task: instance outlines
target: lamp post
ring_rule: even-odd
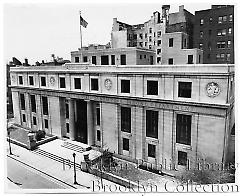
[[[8,136],[9,148],[9,152],[11,156],[12,154],[11,146],[10,142],[11,144],[10,139],[10,130],[8,128],[7,133],[8,131]]]
[[[74,165],[74,184],[78,184],[76,180],[76,172],[75,159],[76,155],[77,154],[73,153]]]

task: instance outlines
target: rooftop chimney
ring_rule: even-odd
[[[28,60],[29,59],[25,58],[25,66],[28,66]]]
[[[179,12],[183,12],[184,10],[184,5],[180,5],[182,6],[179,6]]]

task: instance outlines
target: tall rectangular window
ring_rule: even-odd
[[[148,157],[156,158],[156,146],[151,144],[148,144]]]
[[[32,112],[36,112],[36,104],[35,95],[31,95],[30,97],[31,103],[31,108]]]
[[[123,150],[129,151],[129,139],[125,138],[123,138]]]
[[[191,98],[192,84],[191,82],[178,82],[178,97]]]
[[[147,95],[158,95],[158,81],[154,81],[148,80],[147,83]]]
[[[100,108],[98,105],[96,108],[96,124],[100,126]]]
[[[20,100],[21,110],[25,110],[25,98],[24,94],[20,94]]]
[[[66,132],[69,133],[70,131],[69,127],[69,123],[66,123]]]
[[[115,65],[115,55],[111,55],[111,65]]]
[[[204,19],[200,19],[200,26],[204,24]]]
[[[178,151],[178,165],[186,166],[187,164],[187,153],[186,152]]]
[[[48,115],[48,101],[47,97],[43,96],[42,97],[42,103],[43,115]]]
[[[157,140],[158,136],[158,111],[146,110],[146,136],[149,137],[156,138]]]
[[[79,63],[79,57],[75,57],[75,63]]]
[[[120,55],[120,64],[122,65],[126,65],[126,55]]]
[[[66,119],[69,119],[69,103],[67,102],[65,102],[65,115]]]
[[[130,134],[131,130],[131,108],[125,107],[121,107],[121,131],[125,132],[129,132]]]
[[[33,125],[37,125],[37,121],[35,116],[33,116]]]
[[[24,114],[22,114],[22,122],[26,122],[26,115]]]
[[[191,145],[191,129],[192,119],[191,115],[177,114],[176,125],[176,142],[182,144]]]
[[[45,119],[44,120],[45,129],[48,129],[49,128],[48,121],[49,120]]]
[[[65,79],[65,77],[60,77],[60,88],[66,88]]]
[[[41,82],[41,86],[46,86],[46,77],[42,76],[43,77],[40,77]]]
[[[74,88],[77,89],[81,89],[81,78],[74,78]]]
[[[101,139],[101,134],[100,130],[97,130],[97,141],[99,141],[100,143]]]
[[[130,80],[121,80],[121,93],[130,93]]]
[[[29,76],[29,85],[34,85],[34,83],[33,76]]]
[[[19,78],[19,84],[22,85],[23,85],[23,77],[21,76],[17,77]]]
[[[173,47],[173,38],[169,38],[169,47]]]
[[[99,87],[98,86],[98,79],[96,78],[91,78],[91,90],[99,91],[98,90]]]
[[[92,64],[93,64],[97,65],[96,56],[92,56]]]

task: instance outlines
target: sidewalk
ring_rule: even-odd
[[[40,155],[21,147],[14,144],[11,144],[12,151],[13,155],[7,155],[13,158],[33,167],[43,172],[68,184],[72,186],[71,192],[112,192],[108,188],[104,190],[99,188],[98,183],[100,183],[100,178],[91,174],[83,172],[79,170],[76,171],[77,181],[79,185],[73,185],[73,177],[74,173],[73,171],[73,167],[65,166],[65,171],[63,168],[63,164]],[[73,161],[73,155],[72,157],[73,152],[76,153],[76,161],[79,165],[83,158],[83,154],[60,146],[65,141],[58,139],[47,143],[40,146],[39,148],[46,151],[57,155],[69,160]],[[103,179],[103,184],[107,187],[113,187],[113,190],[115,190],[115,187],[121,187],[121,186],[112,182]],[[97,156],[98,151],[90,150],[90,156]],[[75,187],[76,189],[72,188]]]

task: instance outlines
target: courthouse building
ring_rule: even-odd
[[[218,163],[225,162],[229,159],[231,135],[231,130],[234,126],[234,65],[205,65],[201,64],[177,65],[93,65],[89,63],[68,63],[62,66],[24,66],[11,68],[11,85],[15,122],[23,126],[35,130],[42,129],[48,133],[61,137],[68,137],[73,140],[93,146],[107,148],[118,155],[134,161],[141,160],[158,165],[163,164],[167,165],[174,164],[185,167],[188,159],[193,164],[200,158],[204,158],[209,162],[214,162]]]

